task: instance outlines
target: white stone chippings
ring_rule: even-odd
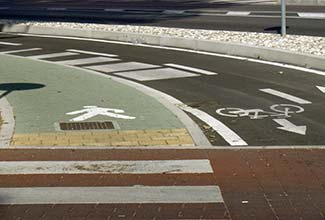
[[[121,25],[96,24],[86,23],[53,22],[32,22],[26,21],[4,20],[0,20],[0,23],[13,24],[18,24],[38,26],[60,28],[66,28],[88,30],[124,32],[138,33],[161,36],[178,37],[203,40],[209,40],[221,42],[236,43],[269,48],[286,50],[288,51],[321,56],[325,56],[325,37],[304,36],[296,35],[289,35],[285,38],[282,38],[279,34],[261,33],[248,32],[226,31],[201,30],[191,29],[175,28],[155,27],[143,26]]]

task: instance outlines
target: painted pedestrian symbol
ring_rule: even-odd
[[[79,116],[69,120],[73,122],[78,122],[83,121],[88,119],[99,115],[111,117],[115,118],[126,119],[135,119],[136,117],[124,115],[122,114],[126,112],[125,111],[121,109],[104,108],[95,106],[84,106],[84,109],[66,113],[68,115],[72,115],[83,114]]]

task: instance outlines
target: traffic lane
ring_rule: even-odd
[[[89,11],[79,12],[78,10],[69,12],[61,11],[48,11],[44,10],[36,11],[21,11],[15,10],[14,12],[8,11],[2,11],[0,14],[1,18],[12,19],[30,20],[41,21],[78,22],[89,22],[109,24],[129,24],[136,25],[155,26],[179,28],[200,29],[216,30],[239,31],[273,33],[280,33],[280,23],[281,25],[280,16],[274,18],[270,17],[260,16],[256,17],[252,16],[241,16],[241,17],[221,15],[213,16],[207,16],[203,15],[186,13],[178,14],[168,14],[148,12],[139,12],[135,13],[121,12],[107,12]],[[296,17],[296,18],[287,18],[288,34],[315,36],[325,36],[325,32],[323,30],[325,23],[325,19],[307,19]]]
[[[311,85],[309,89],[305,93],[291,88],[257,80],[248,80],[243,77],[232,77],[225,74],[221,74],[217,76],[188,79],[169,80],[157,82],[152,81],[145,84],[150,86],[173,96],[181,100],[188,105],[200,109],[226,124],[230,128],[234,131],[250,145],[259,146],[270,145],[309,145],[324,144],[323,134],[325,133],[323,110],[324,103],[323,99],[310,105],[300,105],[293,102],[269,95],[258,90],[262,88],[275,88],[280,91],[283,91],[289,94],[303,94],[303,97],[316,97],[312,99],[308,98],[308,100],[314,100],[321,99],[324,95]],[[278,119],[285,118],[297,126],[307,126],[307,130],[306,135],[299,134],[281,130],[276,128],[280,127],[273,119]],[[260,119],[241,116],[238,114],[233,114],[224,109],[220,114],[216,114],[216,110],[230,107],[244,110],[255,109],[260,109],[266,111],[259,115]],[[274,107],[279,104],[289,104],[289,110],[295,112],[302,108],[304,112],[291,114],[288,118],[283,116],[284,108],[279,106]],[[220,138],[213,138],[212,134],[212,142],[216,145],[224,145],[224,141]],[[267,112],[271,112],[278,116],[273,117]],[[319,95],[309,93],[310,89]],[[272,106],[280,111],[271,110]],[[296,106],[291,108],[290,104]],[[250,116],[254,114],[250,112]],[[219,137],[215,133],[214,136]],[[226,115],[219,115],[222,113]]]

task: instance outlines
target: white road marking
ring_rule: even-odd
[[[281,98],[286,99],[299,104],[309,104],[313,103],[309,101],[303,99],[286,93],[272,89],[268,88],[264,89],[260,89],[260,91],[276,96]]]
[[[8,54],[17,53],[26,52],[35,51],[42,50],[42,48],[28,48],[30,49],[25,49],[15,50],[0,52],[0,54]]]
[[[90,66],[87,67],[85,68],[90,69],[107,73],[109,73],[121,71],[128,71],[144,69],[157,68],[161,66],[142,63],[136,62],[124,62],[122,63],[113,64],[109,64]]]
[[[78,53],[66,52],[63,52],[59,53],[55,53],[47,54],[37,55],[27,56],[27,58],[34,59],[45,59],[54,58],[68,56],[72,56],[79,55]]]
[[[81,50],[73,49],[67,49],[66,51],[70,52],[74,52],[84,54],[94,55],[108,57],[116,57],[119,55],[110,54],[106,53],[102,53],[90,51]]]
[[[104,9],[104,11],[109,12],[122,12],[126,10],[124,9]]]
[[[246,16],[250,15],[251,12],[245,11],[229,11],[225,14],[231,16]]]
[[[100,115],[102,116],[106,116],[115,118],[126,119],[135,119],[136,117],[124,115],[121,114],[125,113],[125,111],[121,109],[104,108],[95,106],[84,106],[84,109],[66,113],[66,115],[70,115],[83,114],[81,115],[70,120],[70,121],[75,122],[85,121],[86,120]]]
[[[5,42],[0,42],[0,45],[4,45],[13,46],[21,46],[22,44],[21,43],[17,43]]]
[[[298,13],[299,18],[300,17],[307,18],[309,18],[324,19],[325,17],[325,13],[321,13],[309,12],[306,12],[302,13]]]
[[[57,63],[65,65],[87,65],[104,62],[109,62],[120,61],[120,59],[113,58],[107,57],[93,57],[89,58],[85,58],[69,60],[59,61],[55,62]]]
[[[321,86],[315,86],[323,93],[325,93],[325,87]]]
[[[114,73],[114,75],[122,76],[128,78],[134,79],[140,81],[160,80],[167,79],[176,78],[180,78],[191,77],[200,76],[197,74],[191,73],[171,68],[158,68],[160,69],[144,70],[132,71],[126,72],[122,72]]]
[[[246,142],[233,131],[224,124],[218,120],[206,113],[198,109],[193,108],[188,106],[180,106],[180,108],[192,114],[207,124],[212,128],[227,142],[232,146],[244,146],[248,145]]]
[[[0,175],[35,174],[112,174],[162,174],[166,173],[170,174],[191,173],[213,173],[209,160],[204,159],[202,160],[166,160],[122,161],[0,161]]]
[[[217,73],[205,70],[204,70],[197,68],[181,65],[177,64],[169,63],[167,64],[163,64],[166,66],[172,67],[184,70],[186,70],[202,74],[207,75],[217,75]]]
[[[8,204],[12,205],[17,204],[99,204],[103,203],[108,204],[120,204],[143,203],[224,203],[219,186],[208,186],[131,186],[119,187],[115,186],[109,187],[34,187],[0,188],[0,204]]]
[[[163,13],[168,14],[182,14],[186,11],[180,10],[164,10]]]
[[[57,11],[64,11],[68,9],[66,8],[52,7],[48,8],[46,8],[46,10]]]
[[[297,126],[286,119],[274,119],[272,120],[276,122],[283,127],[276,127],[279,129],[294,133],[300,134],[302,135],[306,135],[307,126]]]

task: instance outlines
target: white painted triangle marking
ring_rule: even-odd
[[[292,123],[286,119],[273,119],[273,121],[274,121],[280,125],[282,126],[280,127],[276,127],[279,129],[294,133],[300,134],[302,135],[306,135],[307,126],[298,126]]]
[[[315,86],[323,93],[325,93],[325,87],[321,86]]]

